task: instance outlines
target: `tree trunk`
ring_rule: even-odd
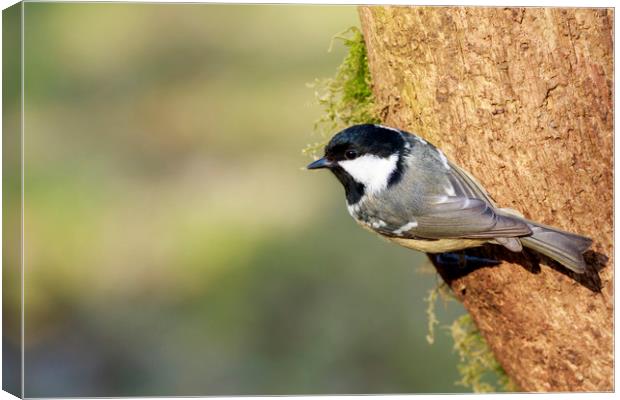
[[[360,7],[360,14],[366,41],[375,97],[385,124],[417,133],[445,151],[446,155],[474,175],[501,207],[510,207],[523,213],[527,218],[594,238],[593,252],[586,254],[590,270],[580,276],[530,252],[514,255],[495,248],[483,250],[508,260],[497,267],[481,268],[468,272],[438,268],[439,272],[466,307],[503,368],[520,388],[527,391],[613,391],[613,359],[612,138],[613,110],[612,105],[613,63],[612,42],[613,11],[604,9],[512,8]]]

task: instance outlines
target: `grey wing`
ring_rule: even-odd
[[[531,230],[525,222],[518,218],[497,213],[492,205],[480,199],[449,196],[435,196],[426,199],[426,208],[423,213],[415,217],[415,227],[407,232],[403,232],[405,236],[413,236],[421,238],[437,239],[444,238],[475,238],[517,237],[531,234]]]
[[[407,208],[409,217],[405,224],[392,231],[397,235],[402,237],[435,239],[448,238],[466,238],[479,239],[507,238],[523,236],[532,234],[531,229],[525,221],[518,217],[502,212],[496,208],[495,204],[486,191],[470,174],[448,160],[441,151],[432,146],[437,151],[431,158],[424,158],[419,154],[414,154],[411,159],[416,164],[412,165],[412,180],[419,179],[426,169],[443,172],[446,183],[450,183],[450,190],[446,190],[445,195],[438,193],[430,194],[414,207]],[[434,182],[425,187],[429,189],[434,189]],[[400,208],[397,214],[402,217],[403,212]],[[415,181],[409,184],[414,185],[420,183]],[[431,164],[425,164],[421,159]]]
[[[504,238],[524,236],[532,233],[530,228],[526,222],[517,217],[498,212],[493,201],[483,187],[470,174],[451,162],[448,162],[449,168],[445,172],[448,179],[454,190],[454,194],[449,196],[435,196],[427,197],[424,202],[425,207],[415,218],[417,226],[409,232],[410,235],[422,238],[438,239],[443,238]]]

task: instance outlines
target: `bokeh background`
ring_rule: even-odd
[[[300,153],[307,144],[320,139],[312,135],[313,123],[322,113],[306,83],[334,74],[345,53],[340,45],[327,52],[332,35],[358,23],[357,8],[334,6],[26,3],[25,10],[25,303],[25,396],[230,395],[458,392],[457,356],[444,326],[463,312],[458,305],[437,306],[441,323],[433,346],[427,343],[426,295],[439,278],[423,271],[424,255],[384,242],[356,226],[346,211],[342,189],[330,174],[302,170],[310,159]]]

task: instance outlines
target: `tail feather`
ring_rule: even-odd
[[[532,235],[520,238],[523,246],[532,249],[553,259],[576,273],[581,273],[585,272],[586,264],[582,254],[592,245],[592,240],[587,237],[560,230],[555,228],[530,221],[527,221],[532,231]]]

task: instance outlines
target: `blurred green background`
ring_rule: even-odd
[[[306,144],[320,139],[312,135],[313,123],[322,113],[305,83],[334,74],[346,51],[340,46],[327,53],[331,36],[359,22],[356,7],[326,6],[26,3],[25,10],[25,303],[25,396],[230,395],[456,392],[457,358],[447,333],[439,327],[434,345],[427,344],[426,294],[440,278],[419,272],[425,256],[384,242],[356,226],[346,211],[342,188],[331,175],[302,170],[310,160],[300,153]],[[442,323],[447,324],[463,311],[455,304],[437,309]]]

